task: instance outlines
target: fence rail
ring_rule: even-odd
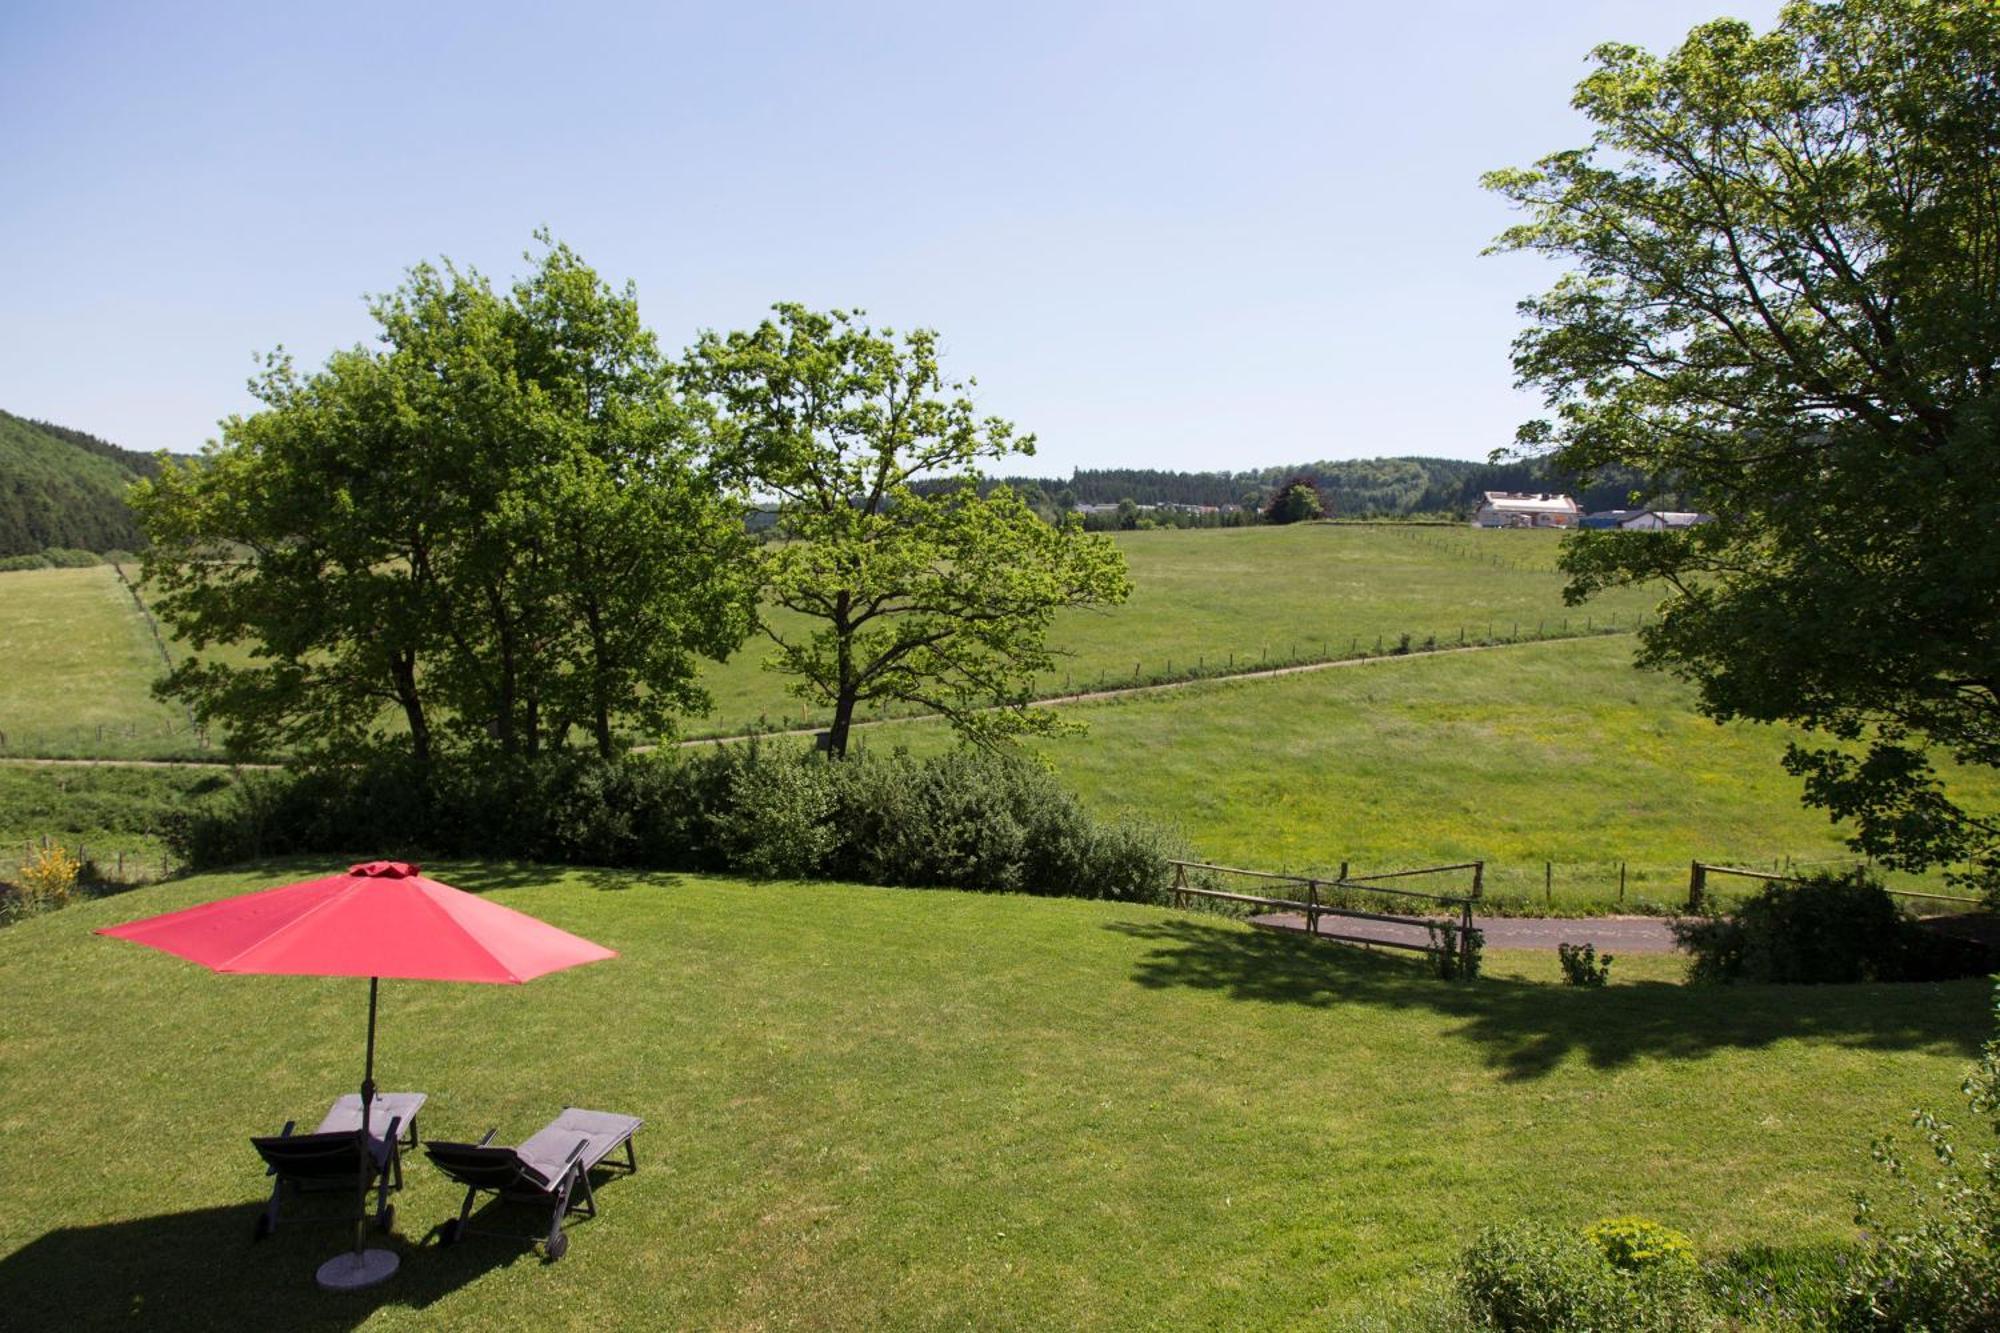
[[[1241,903],[1300,913],[1305,918],[1307,933],[1320,938],[1421,952],[1435,957],[1452,953],[1459,976],[1469,975],[1474,956],[1472,909],[1482,890],[1485,863],[1477,861],[1352,877],[1344,861],[1335,880],[1173,859],[1174,879],[1171,890],[1175,907],[1186,907],[1186,897]],[[1436,918],[1378,912],[1322,901],[1321,889],[1397,896],[1443,904],[1456,910],[1440,944]],[[1304,900],[1238,893],[1188,883],[1190,871],[1200,875],[1235,875],[1304,886]],[[1327,916],[1407,926],[1427,932],[1424,943],[1342,933],[1324,929],[1320,922]],[[1473,872],[1470,893],[1453,895],[1380,887],[1381,880],[1467,871]]]
[[[1689,911],[1699,911],[1709,897],[1708,877],[1712,875],[1732,876],[1763,882],[1800,883],[1800,876],[1788,873],[1766,872],[1718,864],[1694,861],[1690,867],[1687,907]],[[1893,896],[1918,900],[1959,904],[1975,910],[1986,906],[1982,900],[1965,896],[1886,888],[1883,891]]]

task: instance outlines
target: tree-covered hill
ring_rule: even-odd
[[[28,554],[56,546],[101,551],[138,548],[143,540],[124,498],[125,488],[135,479],[156,474],[159,465],[151,456],[122,448],[78,431],[0,412],[0,556]]]

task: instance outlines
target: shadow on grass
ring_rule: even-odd
[[[536,1256],[525,1245],[468,1243],[450,1247],[371,1233],[369,1244],[393,1249],[403,1260],[397,1273],[382,1285],[357,1293],[318,1291],[313,1277],[320,1264],[339,1253],[352,1230],[337,1225],[293,1224],[260,1244],[250,1237],[262,1201],[249,1202],[82,1227],[56,1228],[0,1261],[0,1322],[11,1328],[77,1329],[106,1327],[352,1329],[383,1307],[425,1308],[497,1268]]]
[[[1135,968],[1134,981],[1149,988],[1181,987],[1220,992],[1235,999],[1333,1009],[1351,1006],[1426,1010],[1463,1021],[1453,1035],[1476,1042],[1509,1079],[1538,1079],[1576,1052],[1597,1068],[1613,1068],[1639,1058],[1693,1059],[1721,1049],[1756,1049],[1787,1039],[1805,1039],[1875,1050],[1941,1049],[1972,1056],[1987,1034],[1986,981],[1899,985],[1695,987],[1648,981],[1598,990],[1488,978],[1469,983],[1438,980],[1421,960],[1387,956],[1340,944],[1193,920],[1111,923],[1104,928],[1158,944]]]

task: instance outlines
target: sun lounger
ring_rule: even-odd
[[[492,1145],[493,1130],[475,1144],[431,1141],[423,1146],[434,1166],[468,1189],[458,1217],[441,1228],[440,1242],[451,1245],[477,1229],[469,1226],[472,1213],[481,1193],[492,1193],[505,1200],[550,1208],[550,1226],[543,1240],[549,1260],[561,1259],[569,1241],[563,1225],[568,1214],[596,1215],[591,1172],[602,1165],[631,1173],[637,1171],[633,1137],[645,1122],[637,1117],[567,1107],[558,1118],[516,1147]],[[622,1162],[606,1161],[620,1145],[626,1150]]]
[[[357,1211],[343,1213],[341,1220],[350,1220],[366,1210],[365,1194],[373,1186],[378,1194],[374,1221],[385,1232],[393,1225],[394,1209],[387,1196],[403,1186],[401,1150],[418,1144],[416,1117],[427,1098],[423,1093],[378,1093],[370,1107],[369,1134],[363,1136],[358,1093],[338,1099],[313,1134],[294,1134],[295,1122],[288,1121],[278,1135],[252,1138],[273,1182],[270,1200],[257,1220],[253,1238],[260,1240],[276,1231],[284,1192],[289,1185],[294,1193],[345,1190],[357,1200]]]

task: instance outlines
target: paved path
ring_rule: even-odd
[[[1536,918],[1475,917],[1475,925],[1483,932],[1486,949],[1537,949],[1554,951],[1559,943],[1592,943],[1600,953],[1655,954],[1672,952],[1674,944],[1666,920],[1652,917]],[[1321,917],[1322,931],[1386,941],[1424,943],[1425,933],[1419,927],[1331,916]],[[1274,929],[1304,932],[1307,924],[1301,913],[1273,913],[1251,917],[1252,923]]]

